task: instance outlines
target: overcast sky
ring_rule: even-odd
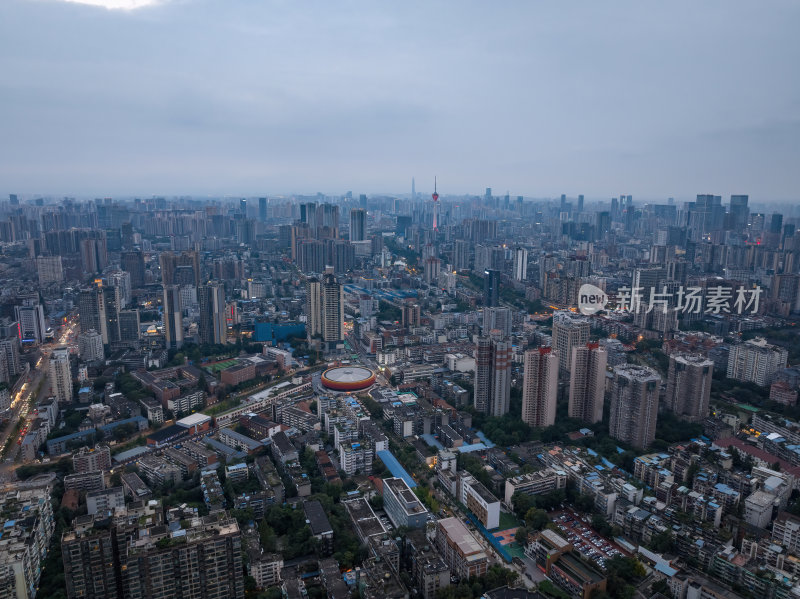
[[[637,199],[689,198],[698,193],[750,193],[751,201],[800,200],[800,1],[654,1],[386,2],[227,0],[0,0],[0,193],[106,196],[171,194],[234,195],[301,193],[408,193],[413,175],[419,191],[428,191],[436,174],[441,193],[481,193],[488,185],[496,192],[539,197],[584,193],[590,199],[630,193]],[[144,5],[132,10],[108,9],[98,5]]]

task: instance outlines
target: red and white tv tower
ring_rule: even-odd
[[[435,189],[432,195],[433,203],[433,230],[438,233],[438,201],[439,195],[437,191],[437,182],[435,176]]]

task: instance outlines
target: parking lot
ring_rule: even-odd
[[[589,517],[584,516],[585,520],[571,510],[561,510],[552,513],[551,518],[563,535],[583,557],[605,569],[606,560],[612,557],[626,554],[617,544],[603,537],[591,528]]]

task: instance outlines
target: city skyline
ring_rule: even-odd
[[[674,197],[682,201],[707,191],[725,196],[748,192],[755,203],[795,201],[800,177],[792,166],[800,157],[796,138],[800,92],[785,57],[800,44],[792,32],[800,7],[785,1],[756,6],[741,2],[647,8],[627,1],[602,8],[584,2],[575,7],[513,4],[491,8],[469,3],[455,13],[445,4],[377,7],[357,2],[340,7],[318,7],[313,17],[299,6],[229,2],[160,2],[135,10],[110,10],[80,2],[11,0],[0,6],[2,118],[6,141],[0,155],[2,193],[92,196],[202,194],[242,195],[354,189],[361,193],[407,193],[415,176],[419,194],[431,192],[436,175],[442,195],[476,193],[487,185],[502,193],[555,197],[565,189],[585,190],[595,197],[610,197],[623,191],[645,201]]]

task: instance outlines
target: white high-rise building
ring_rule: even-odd
[[[787,350],[781,347],[768,344],[764,338],[756,338],[740,344],[731,346],[728,359],[727,377],[737,380],[753,382],[761,386],[765,386],[771,383],[773,375],[779,370],[786,367],[788,356]]]
[[[49,375],[50,383],[53,395],[60,404],[72,402],[73,396],[73,390],[70,363],[69,350],[66,348],[57,348],[51,353],[49,365]]]
[[[589,342],[590,330],[590,323],[586,318],[573,316],[570,312],[556,312],[553,317],[552,340],[553,350],[558,353],[560,369],[563,377],[571,372],[572,348],[579,346],[584,346]]]
[[[522,403],[522,420],[532,427],[544,427],[553,425],[555,421],[558,387],[559,358],[550,346],[526,351],[524,355],[524,377]]]
[[[608,355],[604,348],[595,343],[590,343],[583,346],[577,346],[572,349],[572,370],[570,378],[569,407],[569,416],[590,423],[602,421],[603,413],[606,371]]]
[[[132,300],[131,276],[129,272],[119,270],[111,273],[108,276],[109,285],[119,289],[119,295],[120,309],[124,308],[130,305]]]
[[[81,359],[86,362],[100,361],[104,359],[104,353],[102,336],[93,329],[81,333],[78,337],[78,341],[79,355]]]
[[[523,281],[527,280],[528,250],[520,247],[514,250],[513,259],[513,276],[516,281]]]

